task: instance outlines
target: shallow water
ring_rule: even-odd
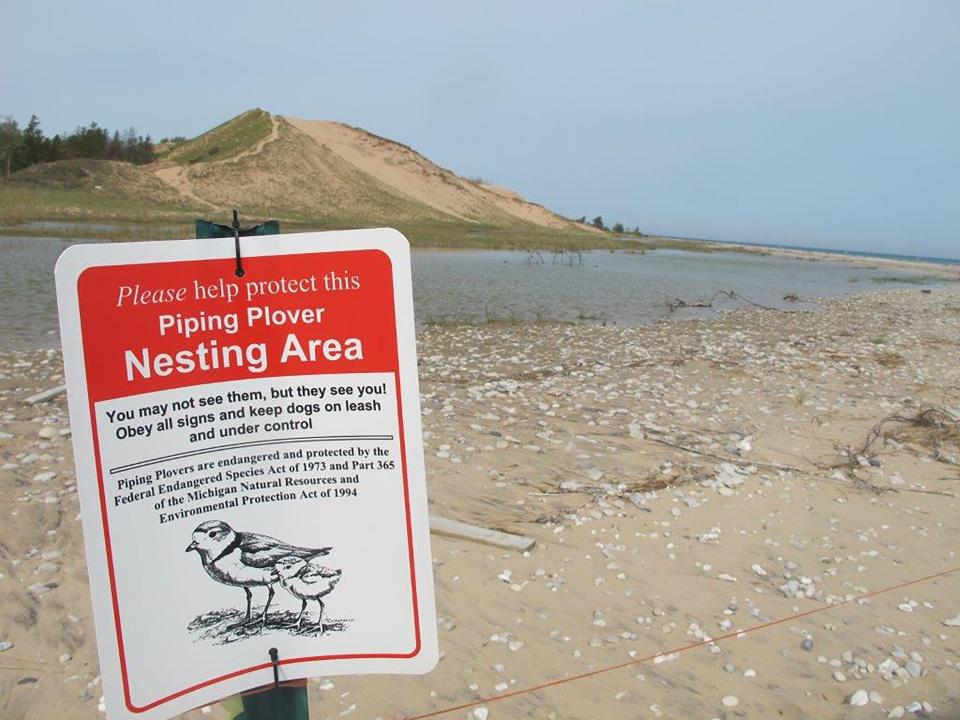
[[[898,282],[878,284],[872,278],[911,278],[909,273],[853,267],[840,264],[738,253],[693,253],[670,250],[640,253],[597,251],[555,258],[551,252],[536,253],[481,250],[416,250],[413,254],[414,295],[418,323],[506,320],[553,320],[637,325],[668,316],[677,319],[708,316],[720,310],[751,306],[743,300],[717,298],[713,308],[684,308],[669,314],[666,298],[706,299],[719,290],[732,290],[752,302],[773,307],[805,307],[803,303],[785,301],[782,296],[792,293],[802,297],[834,296],[878,288],[912,287]],[[0,322],[4,350],[59,346],[53,271],[57,256],[74,241],[37,237],[0,237]]]
[[[712,308],[682,308],[670,313],[667,299],[706,300],[719,290],[730,290],[758,305],[783,308],[810,307],[806,304],[784,300],[785,295],[794,294],[801,298],[835,296],[881,287],[873,278],[884,278],[886,287],[911,287],[889,279],[918,277],[909,273],[861,268],[836,263],[730,252],[703,253],[663,250],[643,254],[602,251],[583,253],[581,264],[576,256],[553,259],[551,252],[531,255],[525,252],[471,250],[414,252],[414,282],[417,316],[420,323],[451,319],[486,320],[533,319],[600,322],[637,325],[668,316],[675,318],[705,317],[720,310],[751,305],[743,299],[715,298]]]

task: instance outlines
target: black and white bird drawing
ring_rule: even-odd
[[[275,566],[275,573],[281,585],[303,603],[294,629],[300,630],[309,600],[315,600],[320,608],[316,624],[322,635],[323,631],[322,617],[324,608],[322,598],[331,592],[341,579],[342,571],[338,569],[331,569],[320,564],[316,558],[307,559],[291,554],[278,560]]]
[[[265,586],[268,590],[268,597],[259,621],[262,628],[266,625],[267,613],[275,592],[273,586],[282,579],[274,568],[278,561],[292,559],[304,562],[328,554],[332,548],[307,548],[290,545],[267,535],[236,531],[224,521],[210,520],[199,525],[192,534],[192,540],[186,548],[186,552],[196,551],[199,555],[204,569],[213,580],[228,585],[242,587],[246,595],[246,624],[251,622],[252,587]]]

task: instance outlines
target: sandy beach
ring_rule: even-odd
[[[819,301],[817,311],[736,310],[713,319],[629,327],[540,323],[425,327],[418,339],[431,510],[449,518],[532,537],[537,545],[524,554],[434,535],[433,544],[442,658],[430,676],[321,678],[310,681],[311,717],[405,718],[483,699],[445,718],[817,718],[956,717],[960,712],[960,571],[852,603],[864,594],[960,567],[960,447],[960,287],[878,291]],[[58,351],[0,354],[0,499],[5,509],[0,554],[0,718],[103,718],[65,397],[27,406],[23,398],[63,382]],[[486,698],[656,655],[655,659],[500,701]],[[675,649],[844,601],[839,607],[673,654]],[[219,706],[194,710],[188,717],[226,718]]]
[[[734,247],[746,252],[758,252],[801,260],[823,261],[840,263],[861,268],[881,268],[890,270],[922,273],[926,276],[951,280],[960,279],[960,264],[950,264],[919,260],[910,260],[891,257],[880,257],[827,252],[779,247],[730,244],[729,247]]]

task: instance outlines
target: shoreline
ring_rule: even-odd
[[[633,330],[678,324],[715,322],[744,313],[773,312],[788,314],[821,313],[823,303],[848,298],[876,296],[881,299],[885,293],[932,293],[950,288],[944,286],[921,289],[891,282],[878,285],[843,295],[803,296],[798,299],[799,307],[774,308],[756,304],[746,298],[746,305],[740,307],[718,308],[711,314],[700,316],[675,315],[671,313],[639,323],[619,323],[615,321],[584,319],[575,320],[510,318],[494,316],[484,320],[472,320],[464,318],[431,318],[417,324],[416,333],[418,339],[427,331],[454,331],[468,328],[515,329],[526,327],[558,327],[568,329],[610,328],[614,329]],[[37,353],[60,353],[59,333],[45,333],[46,337],[56,337],[55,344],[30,347],[18,347],[0,351],[0,358],[9,355],[27,356]],[[417,248],[424,250],[438,250],[456,252],[467,249],[437,248]]]
[[[653,252],[666,249],[697,253],[738,253],[750,255],[769,255],[799,260],[831,262],[862,268],[881,268],[929,275],[940,279],[960,280],[960,264],[949,264],[889,257],[870,257],[833,252],[660,236],[635,237],[604,235],[598,238],[591,233],[576,235],[558,233],[554,240],[549,240],[550,234],[538,229],[539,237],[524,245],[522,231],[502,241],[459,240],[448,243],[435,242],[433,238],[419,242],[412,239],[411,247],[418,250],[455,251],[496,250],[523,252],[549,252],[559,249],[568,252],[603,252],[616,251],[632,253]],[[0,225],[0,238],[29,238],[74,241],[128,242],[181,239],[188,237],[174,225],[157,226],[156,222],[148,220],[137,222],[106,217],[83,220],[31,220],[25,222],[63,224],[63,228],[41,228]],[[292,232],[327,231],[335,228],[288,222],[287,227],[293,226]],[[95,228],[103,224],[114,225],[117,230],[112,234],[83,227]]]
[[[946,279],[960,280],[960,264],[944,264],[921,260],[909,260],[889,257],[870,257],[828,252],[777,247],[737,245],[735,247],[746,249],[757,248],[774,255],[802,260],[836,262],[863,268],[878,267],[916,272],[920,271]]]

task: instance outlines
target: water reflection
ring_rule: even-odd
[[[565,256],[555,260],[550,252],[535,253],[479,250],[415,250],[413,256],[415,306],[418,324],[466,321],[470,322],[544,320],[638,324],[668,316],[678,318],[701,317],[725,308],[750,306],[741,300],[718,299],[712,308],[684,308],[668,313],[667,298],[707,298],[718,290],[731,290],[759,304],[775,307],[799,307],[783,296],[833,296],[881,287],[871,278],[912,277],[907,273],[780,257],[733,253],[691,253],[669,250],[641,253],[598,251],[583,253],[581,258]],[[61,239],[34,237],[0,237],[0,322],[5,350],[55,346],[59,344],[53,271],[57,256],[73,242]]]

